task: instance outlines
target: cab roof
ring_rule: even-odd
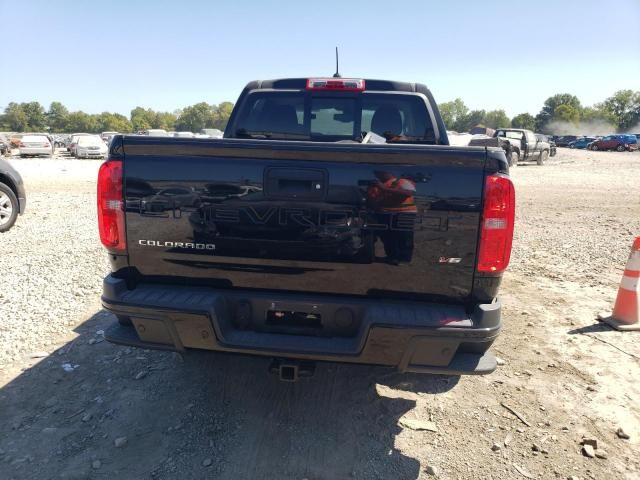
[[[277,89],[304,90],[307,85],[308,78],[321,78],[319,77],[310,77],[306,78],[293,78],[262,80],[256,80],[249,82],[245,88],[246,90],[267,89]],[[425,93],[424,90],[428,90],[423,84],[385,80],[365,79],[365,90],[378,91],[399,91]]]

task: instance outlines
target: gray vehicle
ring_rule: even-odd
[[[549,143],[538,138],[533,131],[524,129],[506,128],[496,129],[494,137],[508,141],[511,147],[511,157],[508,162],[513,165],[523,161],[536,161],[538,165],[542,165],[549,159],[551,147]]]
[[[3,134],[0,134],[0,155],[10,155],[11,153],[11,145],[9,140],[7,136]]]
[[[18,214],[23,214],[26,207],[26,195],[23,182],[20,175],[6,160],[0,159],[0,233],[8,231],[14,224],[17,218]]]

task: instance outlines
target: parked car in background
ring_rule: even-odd
[[[4,134],[0,134],[0,155],[7,155],[11,153],[11,146],[9,138],[5,135]]]
[[[586,149],[588,146],[590,144],[598,139],[598,137],[581,137],[576,140],[569,143],[568,147],[572,149]]]
[[[556,155],[557,151],[556,144],[552,137],[542,134],[536,133],[535,135],[537,140],[540,142],[545,142],[549,144],[549,156],[552,157]]]
[[[75,151],[76,158],[105,158],[108,149],[101,137],[97,135],[89,135],[87,136],[80,136],[78,139]]]
[[[120,132],[112,131],[105,131],[100,134],[101,139],[105,142],[104,143],[108,145],[111,139],[115,135],[119,133]]]
[[[174,135],[172,136],[179,138],[194,138],[194,134],[192,132],[184,131],[177,131],[179,132],[174,132]]]
[[[79,137],[91,135],[92,134],[86,133],[75,133],[71,135],[69,142],[67,146],[67,151],[71,153],[71,156],[75,156],[75,150],[77,143]]]
[[[508,141],[511,145],[511,155],[510,164],[516,164],[521,161],[536,161],[540,166],[547,160],[550,154],[550,146],[548,142],[540,141],[531,130],[510,128],[502,128],[496,130],[494,137],[502,138]]]
[[[164,137],[168,137],[169,135],[166,130],[162,129],[147,129],[140,132],[139,133],[140,135],[153,136]]]
[[[14,224],[18,215],[24,213],[26,206],[26,194],[22,179],[19,173],[4,159],[0,159],[0,233],[8,231]]]
[[[69,137],[68,135],[54,135],[54,146],[57,148],[63,148],[67,145]]]
[[[51,156],[53,147],[48,137],[44,135],[24,135],[21,139],[19,145],[18,145],[20,157],[37,156]]]
[[[573,135],[569,135],[565,136],[562,136],[558,137],[555,141],[557,147],[568,147],[570,143],[578,139],[580,137]]]
[[[637,150],[638,148],[637,139],[627,135],[609,135],[601,139],[595,141],[590,144],[589,149],[593,151],[604,150],[614,150],[620,152]]]
[[[223,133],[221,130],[214,128],[211,129],[207,128],[206,129],[202,129],[199,134],[206,135],[211,138],[221,138],[223,137]]]
[[[509,162],[509,166],[513,167],[517,166],[518,155],[513,150],[511,142],[503,137],[492,137],[482,134],[471,135],[471,140],[469,140],[468,145],[469,146],[497,147],[503,149],[508,162]],[[459,143],[454,143],[453,136],[448,132],[450,143],[451,145],[464,146],[465,142],[463,138]],[[463,134],[465,139],[468,137],[468,134]]]
[[[105,137],[101,137],[101,138],[106,146],[108,147],[111,141],[114,137],[116,135],[112,135]]]

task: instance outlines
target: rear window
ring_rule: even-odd
[[[21,138],[21,139],[24,143],[33,142],[38,142],[43,143],[48,141],[47,137],[43,136],[31,135],[26,135]]]
[[[509,139],[520,140],[522,140],[523,136],[523,132],[517,131],[507,131],[501,130],[497,132],[496,136],[499,137],[505,137]]]
[[[248,95],[240,110],[233,135],[237,137],[331,141],[350,140],[360,140],[367,132],[373,132],[395,142],[435,143],[435,135],[425,103],[421,96],[408,94],[388,94],[366,93],[352,96],[340,95],[316,95],[305,92],[257,92]]]
[[[78,138],[78,145],[99,145],[103,144],[102,138],[96,137],[87,136],[83,136]]]

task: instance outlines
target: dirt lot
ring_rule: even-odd
[[[64,160],[13,160],[26,179],[29,200],[28,211],[11,231],[2,236],[0,308],[0,468],[0,479],[100,478],[263,479],[462,479],[640,479],[639,332],[617,333],[595,322],[596,314],[611,308],[633,236],[640,234],[640,154],[561,150],[545,167],[519,166],[513,171],[519,203],[513,262],[502,289],[505,328],[494,348],[501,360],[498,371],[486,378],[403,375],[373,367],[321,364],[314,377],[295,384],[282,383],[266,373],[269,360],[220,354],[188,356],[183,360],[173,354],[116,347],[103,341],[100,331],[113,320],[99,305],[100,281],[106,269],[94,219],[94,181],[99,162]],[[607,458],[588,458],[581,453],[582,436],[598,440],[596,453]],[[430,421],[427,431],[406,427],[417,420]],[[622,440],[615,432],[620,426],[631,438]],[[504,404],[523,417],[518,419]]]

